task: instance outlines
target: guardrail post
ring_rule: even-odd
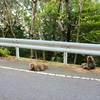
[[[63,60],[64,64],[67,64],[67,59],[68,55],[65,51],[64,54],[64,59],[63,57],[64,61]]]
[[[20,48],[16,47],[16,58],[19,58],[19,49]]]

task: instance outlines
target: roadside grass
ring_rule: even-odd
[[[81,65],[71,64],[66,64],[58,62],[54,62],[43,60],[38,60],[29,58],[25,58],[21,57],[18,59],[17,58],[13,56],[8,56],[10,57],[0,57],[0,59],[2,59],[12,62],[17,60],[18,61],[22,61],[30,63],[32,61],[34,61],[38,63],[43,63],[50,67],[58,67],[56,68],[60,67],[65,68],[72,70],[73,70],[84,73],[89,72],[91,72],[100,73],[100,67],[97,66],[96,68],[92,70],[88,70],[81,68]]]

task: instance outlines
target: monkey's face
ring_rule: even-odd
[[[89,59],[87,60],[92,61],[92,58],[90,57],[87,58]]]
[[[34,68],[34,64],[31,63],[30,66],[31,70],[32,69]]]

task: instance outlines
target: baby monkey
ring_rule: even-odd
[[[47,69],[49,67],[46,65],[41,63],[37,63],[33,61],[29,64],[29,66],[30,70],[37,71],[43,71]]]
[[[95,69],[96,65],[94,60],[92,56],[87,56],[87,63],[82,63],[81,65],[83,69],[88,69],[86,70]]]
[[[81,65],[83,69],[91,70],[89,69],[91,68],[89,68],[87,63],[82,63]]]

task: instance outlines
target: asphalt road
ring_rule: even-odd
[[[30,65],[26,62],[16,61],[12,62],[0,59],[0,100],[100,100],[100,73],[95,73],[91,72],[85,73],[75,71],[63,68],[50,67],[46,70],[41,72],[38,72],[30,71],[28,65]]]

